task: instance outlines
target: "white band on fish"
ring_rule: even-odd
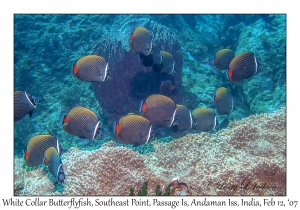
[[[191,123],[189,128],[187,129],[190,129],[193,125],[193,119],[190,111],[189,109],[190,121]]]
[[[146,144],[147,144],[150,138],[151,133],[152,129],[152,125],[151,124],[147,138]]]
[[[27,99],[30,103],[30,105],[31,103],[34,108],[36,107],[31,101],[26,92],[25,90],[24,92]]]
[[[177,110],[177,108],[176,108],[173,114],[170,125],[167,127],[169,127],[173,124]]]
[[[95,136],[98,126],[100,122],[99,120],[95,127],[93,135],[93,138],[95,138]]]

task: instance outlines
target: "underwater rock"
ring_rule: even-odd
[[[236,49],[235,55],[247,51],[254,52],[258,61],[260,66],[256,74],[242,83],[244,92],[247,96],[250,107],[251,114],[256,113],[260,113],[271,112],[286,104],[286,15],[276,15],[276,17],[273,21],[274,26],[267,23],[261,19],[259,19],[253,24],[245,27],[241,32],[239,39],[239,43]]]

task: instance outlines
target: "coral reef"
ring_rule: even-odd
[[[179,103],[181,99],[182,85],[182,56],[181,49],[176,34],[166,27],[153,21],[148,21],[143,26],[152,34],[152,41],[160,47],[160,49],[168,52],[172,54],[175,60],[175,66],[176,72],[173,74],[161,74],[152,71],[152,67],[147,67],[143,66],[138,56],[135,52],[126,50],[124,41],[117,41],[120,39],[115,34],[102,36],[99,40],[94,43],[93,50],[91,54],[95,54],[104,57],[108,63],[112,78],[102,83],[93,83],[93,89],[98,100],[102,108],[103,113],[109,121],[116,121],[121,117],[129,113],[129,112],[138,113],[141,100],[145,100],[149,95],[159,93],[160,83],[165,80],[170,80],[176,87],[171,96],[170,97],[177,103]],[[126,43],[129,42],[129,34],[135,29],[136,25],[129,27],[132,31],[128,33]]]
[[[92,151],[81,151],[76,148],[72,148],[66,153],[62,157],[64,165],[65,173],[68,178],[65,182],[64,186],[63,195],[128,195],[129,189],[132,188],[137,192],[146,180],[149,184],[149,194],[153,194],[157,184],[164,185],[168,184],[165,181],[158,177],[146,167],[141,156],[136,152],[130,149],[122,147],[114,147],[114,142],[108,142],[101,147],[100,149]],[[42,193],[46,195],[55,194],[53,185],[50,180],[46,185],[39,186],[39,184],[29,187],[24,186],[24,190],[18,191],[21,195],[40,195],[39,191],[42,186],[43,190]],[[21,170],[22,166],[19,165],[19,168],[14,170],[25,172],[31,174],[31,180],[41,179],[42,176],[47,179],[47,175],[42,173],[42,167],[30,172]],[[21,176],[16,178],[15,183],[19,183],[22,182]],[[28,194],[27,189],[32,192]],[[30,186],[29,185],[26,181],[26,186]],[[17,161],[21,161],[19,158]],[[21,172],[16,173],[20,174]]]
[[[14,19],[14,90],[25,90],[31,93],[39,99],[38,104],[31,118],[27,116],[19,122],[14,124],[14,135],[15,149],[14,153],[19,156],[30,138],[35,135],[46,133],[57,135],[66,149],[69,147],[68,142],[75,142],[79,139],[66,134],[61,125],[61,121],[68,110],[76,105],[80,106],[89,107],[101,116],[101,110],[92,90],[89,83],[85,83],[78,80],[71,74],[70,69],[71,65],[78,59],[83,56],[87,55],[90,51],[92,43],[99,38],[99,34],[103,33],[104,29],[103,25],[109,23],[114,20],[114,15],[57,15],[45,14],[41,15],[37,14],[15,14]]]
[[[154,195],[158,192],[157,185],[163,186],[161,191],[165,191],[172,178],[177,177],[190,187],[189,191],[193,195],[286,195],[286,109],[282,108],[271,114],[254,115],[231,123],[228,129],[221,130],[214,134],[206,133],[189,134],[168,143],[151,142],[156,151],[142,155],[126,147],[115,147],[113,140],[103,144],[101,148],[93,151],[83,151],[76,148],[71,148],[62,155],[66,176],[66,181],[62,191],[58,192],[57,187],[47,174],[43,172],[43,167],[29,171],[22,164],[22,159],[15,157],[15,195],[22,195],[129,195],[131,187],[135,193],[140,190],[144,182],[148,183],[148,195]]]

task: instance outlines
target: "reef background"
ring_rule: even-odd
[[[212,140],[221,134],[230,139],[234,138],[231,132],[237,120],[242,126],[251,124],[252,115],[263,113],[271,113],[286,106],[286,15],[276,14],[272,23],[267,23],[258,15],[171,15],[29,15],[15,14],[14,19],[14,90],[25,90],[40,99],[31,119],[27,115],[19,122],[14,124],[15,184],[15,193],[23,195],[50,194],[75,194],[82,195],[87,193],[88,186],[74,191],[67,191],[69,184],[63,189],[59,186],[53,185],[53,181],[42,166],[36,169],[28,169],[21,163],[22,151],[30,138],[35,135],[48,133],[57,136],[66,152],[63,156],[63,161],[66,166],[66,171],[71,170],[72,155],[84,153],[88,156],[99,150],[105,150],[108,155],[112,155],[119,150],[131,154],[140,161],[139,169],[150,165],[151,170],[143,169],[147,176],[134,176],[129,181],[136,184],[135,188],[140,187],[143,181],[150,177],[158,180],[151,185],[153,190],[154,183],[167,184],[167,179],[161,179],[162,171],[169,171],[168,180],[177,176],[183,181],[187,181],[194,186],[192,179],[199,179],[207,181],[213,177],[206,177],[201,171],[184,173],[185,168],[177,172],[171,172],[173,168],[161,167],[155,158],[159,153],[159,145],[162,144],[164,148],[175,147],[169,152],[177,157],[169,164],[179,163],[183,165],[200,164],[201,160],[191,163],[186,163],[181,157],[182,150],[175,149],[183,139],[193,139],[192,135],[196,135],[196,142],[190,141],[190,149],[205,139],[211,143],[204,144],[204,150],[215,150],[219,144],[227,144],[242,149],[246,147],[255,147],[256,144],[242,143],[238,140],[232,145],[226,141]],[[109,127],[93,91],[90,83],[85,83],[74,78],[70,71],[71,65],[79,58],[91,53],[93,44],[107,33],[113,33],[126,43],[131,32],[127,29],[129,25],[141,25],[150,20],[157,22],[164,25],[177,34],[183,56],[182,81],[183,91],[181,104],[187,105],[190,110],[200,107],[214,108],[212,97],[216,88],[220,86],[227,86],[233,91],[236,107],[229,117],[231,123],[230,128],[209,134],[199,134],[191,130],[174,136],[165,136],[150,144],[135,147],[118,143],[110,136]],[[238,84],[227,83],[225,73],[212,68],[213,58],[218,49],[229,47],[234,51],[236,55],[244,51],[254,51],[261,65],[256,75]],[[100,140],[90,142],[67,134],[62,128],[61,121],[70,108],[76,105],[87,107],[95,111],[104,123],[104,137]],[[285,174],[285,121],[285,115],[280,111],[280,129],[271,131],[275,133],[270,140],[264,139],[283,153],[279,156],[273,156],[272,160],[265,163],[261,160],[260,164],[268,164],[268,167],[275,167]],[[126,195],[127,190],[122,191],[119,186],[106,185],[107,190],[88,192],[92,194]],[[47,178],[40,181],[39,186],[45,181],[48,185],[47,191],[37,193],[32,177]],[[231,192],[212,192],[196,190],[194,194],[227,194]],[[258,137],[257,147],[267,148],[266,143]],[[226,154],[232,156],[232,159],[239,160],[241,156],[233,156],[234,152],[229,149]],[[244,173],[246,167],[233,170],[232,174]],[[255,154],[249,152],[249,158],[264,157],[261,153]],[[277,194],[285,195],[285,185]],[[130,165],[130,161],[126,159],[124,169]],[[247,132],[252,132],[248,125],[244,127]],[[75,177],[71,176],[69,180],[76,183]],[[251,165],[251,173],[255,174],[254,170],[255,166]],[[267,129],[258,125],[255,129]],[[227,176],[230,172],[225,172],[219,169],[223,173]],[[29,173],[37,174],[30,178]],[[274,137],[279,143],[273,142]],[[23,173],[27,174],[25,180]],[[21,191],[18,186],[23,186]]]

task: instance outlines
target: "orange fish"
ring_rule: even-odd
[[[214,103],[216,107],[218,114],[222,115],[226,114],[230,114],[233,110],[234,105],[234,101],[229,89],[228,89],[224,87],[220,87],[215,91],[214,98]]]
[[[56,179],[59,184],[61,184],[64,182],[65,178],[65,176],[62,162],[58,152],[57,151],[54,147],[48,147],[44,153],[44,162],[47,166],[48,164],[48,169],[50,172]]]
[[[123,117],[119,119],[119,122],[115,124],[115,133],[116,137],[120,142],[128,144],[133,144],[137,146],[138,145],[145,144],[152,140],[153,138],[152,126],[150,122],[150,121],[143,117],[137,115],[131,114],[128,115]]]
[[[143,54],[144,56],[148,56],[150,53],[152,49],[152,37],[148,30],[140,26],[134,30],[130,36],[130,49],[139,54]]]
[[[254,75],[257,71],[259,67],[259,64],[256,57],[253,52],[244,52],[234,57],[230,63],[227,72],[227,76],[231,82],[237,82],[250,77]]]
[[[175,60],[171,53],[165,51],[161,51],[162,57],[162,63],[159,65],[154,65],[153,67],[153,71],[162,73],[167,74],[172,74],[175,70]]]
[[[63,119],[62,124],[64,124],[64,130],[68,133],[73,135],[78,136],[81,138],[92,140],[93,139],[97,139],[102,137],[102,133],[98,116],[91,110],[84,107],[76,106],[69,111],[67,115],[65,115]]]
[[[61,155],[61,147],[56,137],[51,135],[36,135],[29,140],[27,144],[27,150],[25,151],[24,158],[27,166],[32,167],[37,166],[43,162],[45,150],[50,147],[54,147],[59,155],[60,153]]]
[[[160,125],[158,126],[168,127],[176,123],[175,117],[176,115],[176,106],[172,99],[166,96],[158,94],[153,94],[155,95],[150,95],[142,104],[140,109],[142,113],[142,116],[149,120],[151,124]]]
[[[89,55],[81,58],[77,61],[75,63],[72,67],[72,71],[74,76],[78,79],[83,81],[94,82],[102,82],[110,78],[110,73],[109,69],[108,64],[104,58],[100,56],[96,55]]]
[[[196,130],[202,131],[207,132],[205,131],[210,131],[214,130],[217,124],[217,120],[216,115],[214,112],[209,109],[205,108],[196,108],[192,113],[192,115],[194,119],[193,124],[193,128]]]
[[[234,52],[232,50],[228,49],[222,49],[217,52],[214,59],[214,64],[216,68],[216,69],[221,70],[227,69],[228,68],[231,61],[234,57]]]

